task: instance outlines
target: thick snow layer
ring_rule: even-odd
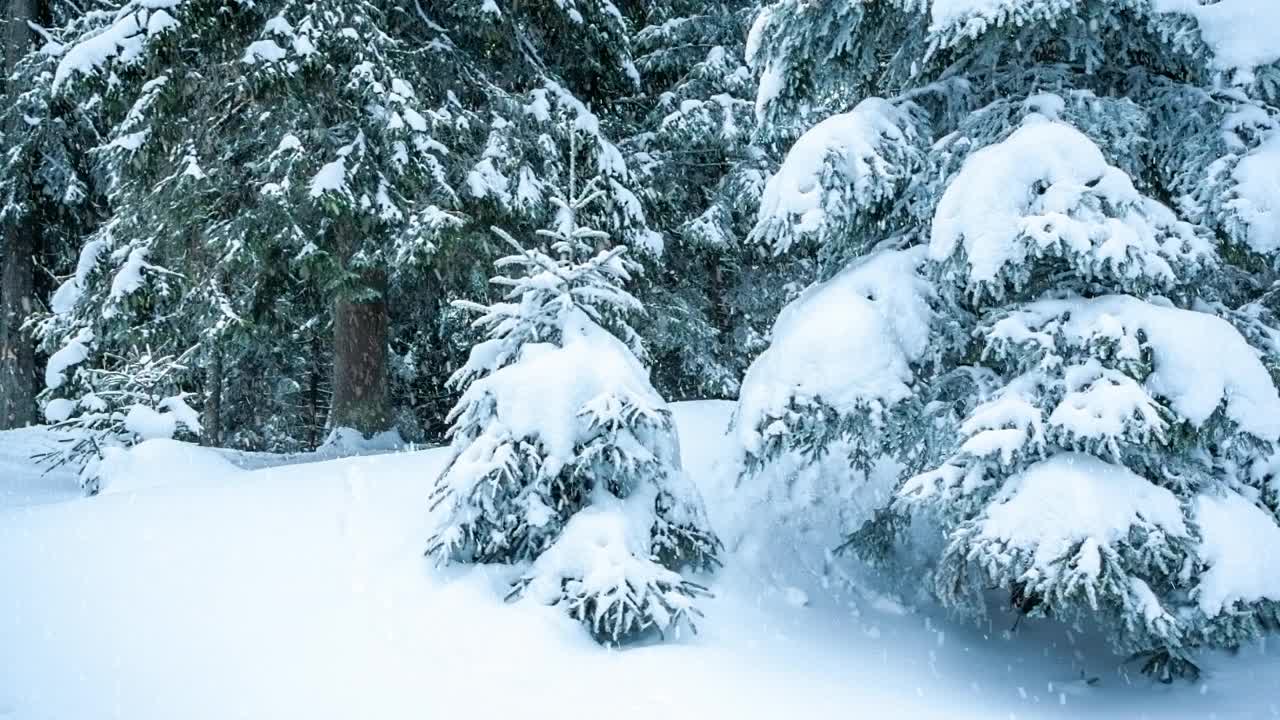
[[[1202,542],[1199,548],[1200,559],[1208,565],[1195,592],[1202,612],[1211,617],[1230,610],[1236,601],[1247,603],[1263,599],[1280,602],[1280,537],[1280,527],[1274,517],[1237,493],[1229,492],[1222,496],[1202,495],[1196,499],[1195,518],[1201,530]]]
[[[593,433],[581,412],[593,401],[610,396],[625,396],[641,407],[656,410],[664,408],[665,403],[648,382],[648,373],[627,347],[580,312],[574,310],[566,319],[560,346],[542,343],[524,345],[518,361],[472,383],[458,402],[458,408],[487,395],[494,401],[494,421],[485,433],[494,438],[536,439],[542,445],[548,474],[574,457],[576,447]],[[469,462],[491,460],[480,456],[488,443],[479,443],[473,452],[464,451],[450,474],[470,472]],[[480,353],[493,347],[481,344]]]
[[[80,252],[75,274],[61,285],[54,294],[51,300],[50,309],[56,314],[61,315],[71,312],[82,296],[83,290],[87,285],[89,275],[96,266],[100,256],[107,248],[107,244],[103,239],[88,241]]]
[[[1233,172],[1235,198],[1228,201],[1229,206],[1240,214],[1249,227],[1248,245],[1255,251],[1264,254],[1273,253],[1280,249],[1280,129],[1275,129],[1263,143],[1239,161]],[[1276,27],[1280,27],[1279,18]]]
[[[732,403],[674,404],[689,474],[699,481],[718,531],[738,539],[717,576],[696,637],[619,652],[596,647],[577,622],[535,602],[502,603],[513,573],[505,567],[439,572],[420,556],[431,522],[425,498],[448,453],[436,450],[307,463],[83,498],[73,476],[44,476],[22,458],[48,435],[36,430],[0,432],[0,717],[8,719],[245,720],[455,717],[638,720],[732,717],[747,720],[865,716],[957,720],[1003,718],[1243,718],[1269,716],[1280,659],[1255,648],[1206,658],[1204,683],[1164,688],[1122,673],[1100,639],[1025,620],[1010,638],[1011,615],[981,628],[846,587],[824,551],[839,541],[838,527],[806,534],[780,531],[771,506],[736,485],[725,432]],[[181,481],[185,465],[176,464],[167,475]],[[185,446],[196,457],[213,451]]]
[[[65,49],[54,75],[52,89],[56,93],[63,84],[75,75],[90,75],[113,61],[127,65],[137,61],[141,56],[149,39],[153,36],[178,26],[178,22],[165,9],[173,9],[183,0],[135,0],[125,4],[116,13],[112,22],[99,33]]]
[[[1092,543],[1093,553],[1128,537],[1131,528],[1158,529],[1172,537],[1186,537],[1187,531],[1177,496],[1124,468],[1081,453],[1063,453],[1032,465],[1004,485],[982,522],[982,537],[1033,553],[1035,566],[1046,573],[1053,572],[1052,564],[1081,543]]]
[[[862,259],[826,282],[814,285],[789,304],[774,323],[771,346],[750,367],[740,389],[738,427],[745,448],[754,453],[760,442],[760,425],[766,418],[781,416],[791,402],[820,400],[838,411],[850,412],[858,407],[887,408],[908,397],[913,376],[910,364],[921,357],[927,349],[932,312],[929,303],[933,288],[916,272],[924,259],[923,247],[904,251],[884,251]]]
[[[46,365],[45,376],[46,386],[51,389],[56,389],[62,386],[67,381],[67,373],[71,368],[87,359],[90,353],[90,346],[95,339],[92,330],[88,328],[82,328],[76,335],[68,340],[65,345],[51,355]]]
[[[579,581],[586,595],[610,595],[624,593],[628,583],[638,587],[657,581],[679,584],[680,576],[648,559],[654,495],[648,492],[622,501],[605,493],[597,493],[591,504],[574,515],[556,540],[534,563],[530,575],[534,578],[526,593],[545,602],[560,597],[565,581]]]
[[[148,249],[144,247],[130,249],[127,258],[113,277],[110,293],[110,300],[117,301],[135,292],[143,285],[143,271],[148,267],[146,260],[148,253]]]
[[[345,157],[340,157],[335,160],[325,164],[311,179],[309,187],[309,193],[312,198],[319,197],[328,192],[344,194],[348,191],[346,175],[346,162]]]
[[[189,443],[167,439],[150,439],[128,449],[116,447],[103,449],[105,456],[99,467],[100,493],[124,493],[146,488],[171,487],[192,487],[225,481],[243,471],[219,454]]]
[[[932,259],[943,261],[964,247],[972,283],[994,283],[1006,267],[1024,265],[1032,256],[1056,247],[1075,261],[1077,271],[1088,276],[1106,270],[1127,278],[1145,277],[1166,285],[1177,280],[1171,259],[1195,262],[1211,255],[1211,247],[1162,205],[1139,194],[1128,176],[1121,170],[1108,164],[1097,144],[1069,125],[1033,115],[1006,140],[974,152],[965,162],[940,199],[933,218],[930,252]]]
[[[907,129],[909,122],[905,112],[884,99],[872,97],[861,101],[852,111],[831,116],[804,133],[791,147],[777,173],[766,184],[758,212],[756,232],[773,241],[778,252],[784,252],[796,238],[808,235],[822,235],[833,214],[848,214],[888,198],[894,189],[892,181],[903,173],[900,156],[911,141]],[[762,79],[761,97],[766,92]]]
[[[1242,78],[1247,78],[1253,68],[1280,61],[1280,44],[1275,36],[1280,25],[1280,4],[1272,0],[1220,0],[1208,4],[1200,0],[1152,0],[1152,7],[1159,12],[1187,14],[1195,18],[1203,39],[1213,52],[1215,65],[1220,69],[1245,71]]]
[[[1090,299],[1046,300],[1032,303],[996,323],[990,335],[994,339],[1051,344],[1054,330],[1061,331],[1071,343],[1079,345],[1104,336],[1116,341],[1120,356],[1137,361],[1141,354],[1139,333],[1145,334],[1145,343],[1151,349],[1154,368],[1144,387],[1155,396],[1164,398],[1172,410],[1196,426],[1203,424],[1222,405],[1226,415],[1244,431],[1266,440],[1280,439],[1280,394],[1255,351],[1231,324],[1213,315],[1151,304],[1129,296],[1116,295]]]

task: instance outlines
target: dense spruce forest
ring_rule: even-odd
[[[1268,0],[24,0],[6,0],[0,128],[0,430],[38,426],[58,441],[31,451],[32,468],[73,473],[86,496],[106,491],[158,439],[233,451],[325,457],[444,444],[421,496],[433,521],[417,547],[438,564],[514,567],[505,596],[559,607],[607,646],[675,635],[701,621],[715,572],[741,556],[709,480],[685,471],[682,452],[727,447],[718,466],[764,527],[801,503],[830,513],[840,527],[808,548],[825,568],[854,566],[899,599],[984,623],[995,607],[1104,634],[1112,649],[1161,681],[1198,676],[1204,652],[1248,648],[1280,628],[1280,5]],[[728,432],[683,437],[669,402],[732,402]]]

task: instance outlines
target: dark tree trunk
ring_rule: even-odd
[[[19,219],[15,225],[0,228],[6,236],[0,242],[0,336],[0,429],[21,427],[35,422],[37,390],[33,339],[21,330],[21,325],[34,307],[34,257],[38,240],[36,223],[28,219]],[[27,23],[37,21],[40,0],[8,0],[4,20],[4,57],[3,78],[8,79],[18,61],[30,48],[33,34]]]
[[[224,361],[221,347],[215,347],[206,370],[206,394],[204,401],[203,431],[201,437],[203,444],[212,447],[221,447],[223,443],[222,405],[224,389]],[[212,342],[219,343],[220,339]]]
[[[321,429],[321,417],[320,408],[321,404],[320,391],[322,368],[320,359],[322,352],[321,342],[319,336],[313,336],[311,342],[312,363],[309,375],[309,385],[307,395],[308,416],[307,421],[308,443],[309,448],[313,450],[317,448],[319,443],[318,433]]]
[[[385,279],[370,276],[365,278],[365,286],[374,292],[374,296],[354,298],[340,295],[334,303],[334,379],[330,424],[332,428],[349,427],[368,435],[390,429],[387,352],[388,348],[388,316],[385,295]]]
[[[21,330],[21,325],[33,309],[34,293],[34,265],[32,261],[35,247],[35,230],[32,225],[24,223],[7,232],[8,237],[4,238],[4,255],[0,262],[0,363],[0,430],[26,426],[36,421],[36,375],[33,339]]]

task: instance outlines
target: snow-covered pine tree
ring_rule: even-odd
[[[538,245],[526,248],[497,227],[493,231],[518,252],[495,263],[504,273],[492,281],[505,290],[503,299],[488,305],[466,304],[488,335],[450,382],[467,388],[451,413],[452,459],[437,481],[431,502],[441,515],[426,552],[440,562],[519,563],[524,567],[510,594],[561,606],[601,643],[618,644],[655,631],[664,635],[693,625],[703,587],[681,575],[680,570],[708,570],[718,563],[719,542],[709,528],[698,492],[683,472],[671,413],[647,379],[637,336],[625,319],[641,306],[623,287],[634,266],[624,258],[625,246],[608,247],[608,235],[579,222],[584,210],[601,199],[599,174],[578,189],[572,149],[566,191],[551,198],[559,209],[553,229],[540,231]]]
[[[75,243],[94,219],[86,167],[74,149],[93,136],[93,128],[81,114],[54,108],[44,80],[56,64],[45,51],[56,47],[43,27],[59,20],[70,9],[65,3],[40,0],[24,0],[7,4],[3,21],[3,75],[0,79],[0,146],[5,149],[0,161],[0,428],[19,427],[36,421],[38,382],[36,344],[26,323],[50,291],[48,279],[36,267],[59,267],[68,246]]]
[[[188,1],[161,8],[131,2],[110,13],[89,12],[71,27],[48,87],[64,103],[96,109],[107,140],[91,151],[107,186],[112,219],[86,243],[77,272],[60,291],[42,333],[53,352],[79,339],[86,370],[100,368],[124,374],[158,356],[187,357],[190,361],[166,375],[182,389],[210,393],[219,423],[245,408],[229,408],[231,374],[239,368],[279,368],[293,378],[309,372],[309,348],[290,345],[300,327],[328,324],[329,307],[337,314],[338,378],[334,403],[355,392],[332,422],[368,431],[386,429],[384,363],[386,321],[380,312],[392,270],[412,270],[433,248],[439,232],[457,226],[460,219],[440,205],[457,199],[439,159],[448,153],[440,141],[467,114],[426,104],[445,91],[417,93],[408,78],[433,78],[425,67],[446,68],[449,51],[436,45],[408,52],[424,22],[404,7],[335,0],[322,3],[276,2],[251,6]],[[283,381],[279,391],[263,397],[238,396],[246,403],[277,402],[299,395],[300,383]],[[105,396],[73,379],[50,392],[72,402],[73,414],[83,408],[70,389]]]
[[[1280,543],[1275,458],[1280,432],[1276,371],[1277,166],[1279,49],[1260,28],[1280,22],[1276,5],[1258,0],[1224,0],[1207,4],[1177,0],[799,2],[783,0],[761,14],[748,41],[748,56],[761,79],[756,108],[764,134],[797,140],[765,190],[754,235],[774,247],[818,246],[829,281],[811,289],[778,318],[772,346],[748,374],[737,419],[748,473],[777,462],[814,462],[835,452],[858,468],[882,455],[903,468],[893,494],[847,546],[878,562],[904,562],[916,537],[942,539],[923,576],[933,594],[955,609],[982,614],[984,590],[1001,588],[1019,612],[1105,627],[1118,649],[1146,658],[1145,669],[1164,678],[1195,673],[1195,648],[1239,646],[1280,625],[1280,573],[1253,549]]]
[[[393,368],[403,404],[420,394],[436,395],[453,358],[447,301],[479,284],[496,247],[485,228],[493,224],[529,232],[547,222],[548,206],[540,179],[556,173],[556,152],[572,117],[592,160],[606,177],[609,215],[591,218],[636,249],[660,250],[660,237],[648,228],[634,178],[620,149],[609,139],[613,120],[587,108],[636,86],[624,16],[609,1],[536,5],[487,1],[370,3],[350,0],[240,4],[183,0],[161,7],[133,2],[85,14],[57,33],[66,43],[52,46],[57,66],[45,87],[61,104],[93,115],[104,138],[78,150],[95,161],[108,192],[113,222],[85,242],[87,267],[74,309],[55,313],[40,325],[48,352],[56,352],[89,327],[95,331],[86,367],[150,346],[153,357],[196,351],[176,379],[202,401],[209,441],[278,448],[294,448],[315,424],[270,422],[339,404],[330,422],[375,430],[387,423],[384,376]],[[110,298],[112,279],[138,249],[143,279],[109,328],[100,317]],[[316,355],[333,358],[342,377],[363,379],[360,403],[342,400],[351,383],[316,380]],[[557,32],[573,32],[582,42],[548,48]],[[336,346],[315,353],[316,338]],[[71,383],[53,396],[70,398]]]

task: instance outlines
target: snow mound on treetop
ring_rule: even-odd
[[[1200,559],[1209,566],[1202,576],[1196,594],[1200,608],[1210,618],[1230,609],[1236,601],[1250,603],[1264,599],[1280,602],[1280,554],[1274,550],[1280,547],[1280,529],[1274,517],[1237,493],[1229,492],[1222,496],[1200,495],[1196,501],[1195,517],[1203,538],[1199,551]]]
[[[1078,543],[1084,543],[1081,571],[1098,567],[1098,552],[1128,536],[1131,528],[1157,529],[1171,536],[1185,537],[1188,533],[1177,497],[1127,469],[1082,453],[1061,453],[1031,466],[1011,479],[1000,491],[982,523],[981,537],[1032,553],[1035,566],[1049,573],[1053,563],[1072,551]]]
[[[922,357],[927,349],[933,312],[929,304],[934,288],[917,272],[924,259],[923,246],[907,250],[878,252],[849,267],[827,281],[812,286],[784,308],[773,326],[771,346],[751,365],[742,384],[736,422],[740,441],[749,453],[758,450],[765,420],[783,415],[793,401],[804,403],[818,400],[840,412],[849,412],[860,406],[883,409],[911,396],[912,363]]]
[[[1167,286],[1178,280],[1173,267],[1185,261],[1193,263],[1211,258],[1211,247],[1161,204],[1140,195],[1125,172],[1109,164],[1093,140],[1071,126],[1033,114],[1005,140],[976,151],[966,161],[941,198],[933,218],[930,256],[939,262],[953,256],[961,245],[966,253],[970,283],[994,283],[1007,267],[1023,266],[1031,256],[1052,251],[1070,256],[1083,274],[1092,275],[1106,271],[1125,278],[1147,277]]]
[[[93,36],[66,49],[55,71],[52,87],[54,93],[75,74],[90,75],[114,61],[127,65],[139,61],[151,38],[178,26],[178,23],[168,11],[181,4],[182,0],[135,0],[125,4],[116,12],[112,23]]]
[[[797,238],[814,235],[821,237],[830,222],[887,199],[895,193],[896,181],[904,179],[908,169],[903,161],[915,139],[907,111],[881,98],[871,97],[862,101],[851,111],[826,118],[805,133],[792,145],[777,173],[768,181],[763,194],[753,235],[771,242],[777,252],[785,252]]]
[[[652,411],[665,411],[667,405],[648,382],[648,373],[626,346],[580,311],[575,310],[567,314],[563,329],[561,346],[545,343],[531,343],[523,347],[518,361],[472,383],[456,405],[463,409],[487,394],[494,404],[494,422],[485,432],[496,439],[503,437],[526,438],[540,442],[545,452],[548,473],[554,475],[558,467],[573,459],[578,444],[589,437],[590,431],[581,409],[601,396],[625,394],[632,403]],[[479,456],[490,443],[476,442],[460,455],[451,473],[460,471],[471,462],[486,461]]]
[[[1270,442],[1280,438],[1280,395],[1257,353],[1231,324],[1213,315],[1149,303],[1130,296],[1115,295],[1089,299],[1042,300],[1028,305],[994,324],[990,337],[1017,343],[1040,344],[1051,350],[1055,334],[1062,333],[1071,344],[1080,345],[1103,337],[1115,341],[1117,357],[1133,361],[1141,360],[1143,347],[1151,349],[1153,369],[1143,385],[1155,396],[1164,398],[1172,410],[1199,428],[1222,406],[1227,417],[1243,431]]]

